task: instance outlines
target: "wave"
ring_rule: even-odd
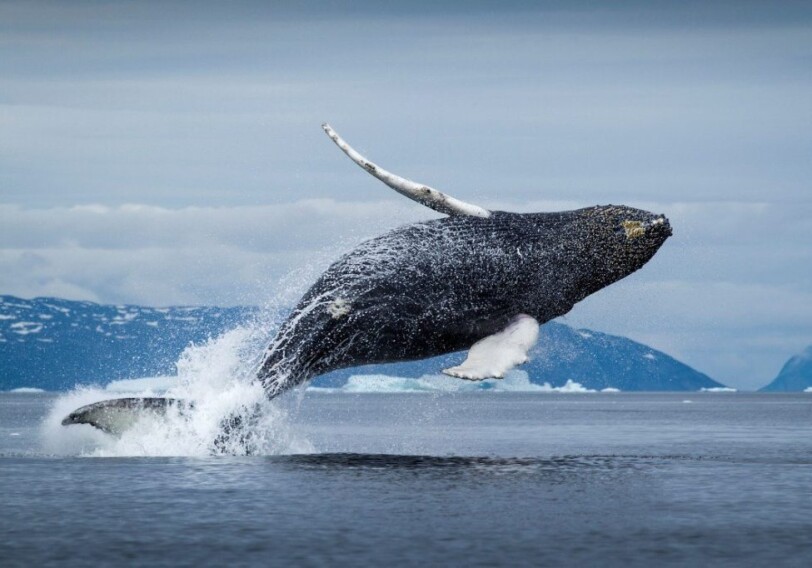
[[[737,389],[729,387],[712,387],[710,388],[702,388],[701,387],[700,392],[737,392]]]
[[[23,394],[45,393],[46,391],[40,388],[26,387],[22,387],[13,389],[7,391],[8,393]]]

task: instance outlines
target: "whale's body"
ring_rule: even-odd
[[[333,264],[311,287],[281,327],[258,374],[271,395],[321,374],[356,365],[420,359],[465,349],[505,328],[516,315],[525,314],[542,323],[569,312],[578,301],[644,266],[672,231],[663,217],[629,207],[605,206],[558,213],[519,213],[495,212],[490,217],[456,216],[406,226],[362,244]]]
[[[332,264],[314,283],[280,327],[256,374],[270,398],[318,375],[346,367],[426,358],[471,348],[464,364],[444,371],[450,375],[473,380],[502,376],[506,370],[525,361],[527,352],[537,338],[539,324],[567,313],[578,301],[643,267],[672,233],[666,217],[624,206],[607,205],[554,213],[516,213],[492,211],[457,200],[431,188],[396,176],[363,158],[325,124],[326,132],[352,160],[399,192],[449,217],[408,225],[363,243]],[[159,414],[162,408],[185,408],[181,401],[151,398],[104,401],[83,407],[68,416],[62,424],[87,423],[114,434],[129,426],[143,413]]]

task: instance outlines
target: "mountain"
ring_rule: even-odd
[[[11,296],[0,296],[0,391],[29,386],[49,390],[66,390],[77,384],[105,384],[114,380],[173,374],[180,353],[191,343],[199,343],[261,316],[258,308],[177,307],[155,308],[126,305],[104,305],[51,298],[22,299]],[[531,361],[522,367],[534,383],[561,386],[572,380],[590,389],[615,388],[626,391],[694,390],[724,387],[720,383],[663,353],[628,339],[587,330],[577,330],[557,322],[550,322],[541,327],[539,342],[531,353]],[[404,377],[415,377],[434,374],[465,359],[463,352],[421,361],[368,366],[334,372],[314,380],[316,386],[335,387],[344,385],[351,375],[382,374]]]
[[[258,310],[245,308],[176,307],[168,308],[151,308],[127,305],[112,306],[50,298],[22,299],[10,296],[0,296],[0,391],[21,387],[34,387],[49,390],[66,390],[77,384],[105,384],[112,380],[173,374],[179,355],[190,342],[200,343],[252,317]]]
[[[724,388],[721,384],[664,353],[626,338],[583,329],[578,330],[556,322],[549,322],[541,326],[537,345],[530,353],[530,361],[519,368],[527,372],[532,382],[542,384],[546,382],[555,387],[562,387],[570,380],[590,390],[614,388],[624,391],[694,391],[706,388]],[[383,365],[372,365],[333,372],[318,379],[317,386],[341,387],[350,376],[363,374],[414,377],[437,373],[442,369],[459,364],[465,357],[465,353],[456,353],[417,362],[396,363]]]
[[[812,389],[812,346],[809,346],[801,353],[789,359],[774,380],[760,390],[763,392],[800,392],[808,389]]]

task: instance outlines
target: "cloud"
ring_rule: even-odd
[[[216,208],[191,207],[175,209],[133,204],[111,207],[100,205],[30,209],[14,205],[0,205],[0,217],[4,219],[2,247],[0,251],[0,289],[7,293],[29,296],[54,294],[116,303],[175,304],[261,304],[271,300],[282,277],[294,271],[310,274],[311,280],[334,258],[363,239],[422,214],[418,207],[401,202],[346,203],[329,200],[305,200],[276,206]]]

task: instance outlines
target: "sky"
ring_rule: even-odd
[[[320,130],[325,120],[361,152],[389,170],[488,208],[517,211],[561,210],[617,202],[669,215],[675,234],[643,270],[585,300],[561,321],[571,325],[624,335],[663,350],[731,387],[758,388],[771,380],[788,358],[812,343],[812,6],[807,2],[295,2],[47,2],[0,2],[0,293],[24,297],[53,296],[108,303],[240,305],[292,304],[328,263],[360,241],[401,225],[438,215],[395,194],[348,161]]]

